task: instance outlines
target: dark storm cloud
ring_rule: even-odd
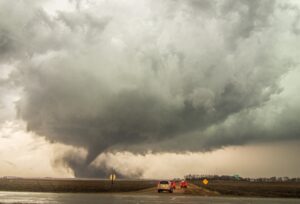
[[[53,33],[57,26],[44,11],[40,7],[37,1],[28,1],[27,3],[18,0],[14,2],[4,1],[0,1],[1,12],[0,15],[0,63],[7,63],[14,62],[14,60],[24,60],[29,59],[33,55],[38,53],[40,54],[52,50],[61,49],[61,44],[67,40],[60,38],[60,33]]]
[[[13,59],[21,61],[13,81],[24,90],[18,105],[18,112],[20,117],[27,122],[28,129],[49,140],[87,149],[88,155],[86,160],[78,159],[72,154],[63,157],[64,164],[74,169],[76,176],[95,175],[90,164],[101,152],[125,148],[142,151],[153,149],[159,151],[201,151],[254,141],[294,138],[298,138],[299,129],[278,126],[277,134],[258,123],[253,122],[253,115],[247,115],[248,111],[263,107],[275,95],[282,91],[279,82],[282,76],[297,63],[295,54],[281,56],[281,46],[291,46],[286,43],[278,44],[278,39],[283,35],[275,13],[280,9],[275,1],[167,1],[163,2],[147,1],[120,2],[114,1],[97,3],[89,8],[68,12],[60,12],[52,18],[39,6],[30,7],[30,13],[15,4],[0,2],[12,10],[6,16],[12,16],[17,13],[17,17],[0,21],[0,54],[5,61]],[[234,116],[233,124],[228,125],[227,120]],[[179,141],[180,149],[174,144]],[[300,123],[296,120],[295,128]],[[24,2],[17,2],[24,6]],[[138,146],[146,148],[141,150]],[[287,28],[292,30],[292,25]]]

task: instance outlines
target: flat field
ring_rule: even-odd
[[[136,191],[152,187],[156,185],[157,181],[151,180],[117,180],[112,184],[110,180],[90,179],[68,179],[34,178],[2,178],[0,181],[0,191],[19,191],[42,192],[123,192]]]
[[[238,181],[216,180],[210,180],[208,185],[204,185],[201,181],[193,181],[193,183],[201,187],[209,190],[218,192],[223,195],[238,196],[244,196],[267,197],[283,197],[300,198],[300,182],[258,182]]]
[[[85,193],[131,192],[135,194],[158,194],[156,188],[157,180],[117,180],[112,184],[110,180],[92,179],[63,179],[41,178],[0,178],[0,191],[15,191],[38,192],[81,192]],[[265,197],[300,198],[300,183],[292,182],[255,182],[239,181],[213,180],[209,181],[208,185],[204,185],[200,180],[190,182],[190,183],[187,189],[180,189],[179,184],[178,184],[176,189],[172,195],[186,195],[209,196],[235,196],[258,197]]]

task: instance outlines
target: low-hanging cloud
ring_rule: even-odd
[[[1,10],[5,11],[6,18],[0,18],[0,62],[8,63],[12,60],[17,62],[16,69],[11,80],[23,90],[17,106],[19,117],[26,121],[28,129],[51,141],[85,148],[88,152],[85,161],[74,159],[71,155],[64,157],[65,164],[73,168],[77,176],[87,176],[88,167],[101,152],[123,149],[142,152],[150,150],[165,151],[203,151],[222,147],[228,145],[238,145],[253,141],[260,141],[280,139],[298,139],[300,130],[282,127],[276,134],[255,120],[255,111],[269,103],[272,97],[284,91],[279,83],[283,76],[299,64],[299,51],[295,53],[292,47],[299,47],[298,35],[295,31],[298,19],[297,5],[272,1],[245,0],[237,1],[170,1],[158,2],[148,0],[134,1],[103,1],[89,3],[77,1],[73,11],[59,11],[53,16],[48,14],[43,8],[42,3],[30,5],[23,2],[12,3],[0,0]],[[180,141],[180,148],[173,143]],[[299,119],[293,122],[299,124]]]

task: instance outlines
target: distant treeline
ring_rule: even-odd
[[[196,175],[188,174],[190,175],[186,175],[183,177],[187,180],[201,180],[205,179],[214,180],[221,180],[240,181],[259,182],[300,182],[300,178],[279,177],[275,177],[263,178],[245,178],[241,177],[238,175],[231,175],[233,176],[227,175]]]

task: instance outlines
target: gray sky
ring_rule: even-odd
[[[148,0],[74,1],[0,1],[0,161],[7,166],[0,173],[4,175],[9,174],[11,167],[15,169],[14,174],[20,174],[18,169],[30,169],[34,163],[44,158],[44,165],[34,173],[21,173],[29,176],[36,175],[71,176],[86,177],[105,176],[110,168],[115,168],[123,176],[157,177],[156,171],[160,169],[160,162],[178,166],[184,161],[188,170],[179,169],[174,174],[179,176],[190,172],[228,174],[240,173],[249,176],[287,175],[299,177],[300,162],[292,156],[300,152],[295,144],[299,144],[300,124],[300,97],[298,93],[300,86],[300,51],[300,5],[298,1],[252,0],[231,1],[189,0],[184,1],[170,0],[161,2]],[[255,165],[246,167],[242,160],[251,160]],[[169,168],[159,176],[168,177]],[[13,148],[20,149],[20,153],[11,154]],[[144,166],[140,161],[146,161],[152,168]],[[275,159],[269,155],[278,154]]]

